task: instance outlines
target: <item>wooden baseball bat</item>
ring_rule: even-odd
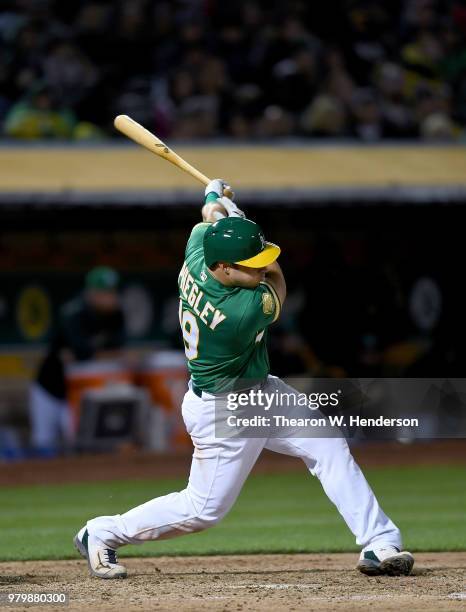
[[[191,175],[205,185],[209,183],[210,179],[195,168],[172,150],[160,139],[138,123],[126,115],[118,115],[114,121],[115,127],[129,138],[147,149],[151,152],[165,159]]]

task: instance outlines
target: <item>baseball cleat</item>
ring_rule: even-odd
[[[414,564],[414,558],[412,554],[406,551],[401,551],[397,548],[393,546],[387,546],[385,547],[362,551],[360,557],[357,567],[359,571],[367,575],[373,576],[378,575],[383,575],[398,576],[410,574]]]
[[[126,578],[127,574],[126,568],[118,563],[117,555],[115,550],[107,547],[101,542],[89,534],[87,527],[83,527],[74,538],[74,544],[81,556],[87,559],[90,574],[100,578],[109,579]]]

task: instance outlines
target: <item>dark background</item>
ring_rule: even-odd
[[[342,206],[292,208],[285,202],[268,207],[254,205],[245,201],[244,206],[249,216],[260,223],[268,238],[282,246],[281,262],[289,287],[289,297],[280,323],[272,328],[270,343],[273,371],[281,376],[310,372],[321,375],[381,376],[463,376],[465,342],[463,319],[465,302],[462,280],[465,207],[458,206],[368,203],[363,206],[353,203]],[[176,312],[176,277],[182,264],[184,248],[190,228],[200,219],[197,206],[112,208],[106,207],[37,208],[3,209],[0,239],[2,288],[4,292],[9,283],[18,290],[23,283],[32,279],[48,289],[55,309],[79,290],[85,270],[97,263],[108,263],[121,271],[124,285],[136,281],[146,288],[152,298],[153,314],[152,326],[143,337],[132,337],[132,344],[151,343],[157,347],[181,347],[177,320],[166,313]],[[436,288],[435,295],[421,293],[415,304],[429,321],[424,325],[412,308],[413,292],[417,282],[426,277]],[[11,335],[16,320],[0,319]],[[27,342],[17,329],[14,333],[18,342]],[[40,344],[46,340],[46,335],[31,344]],[[319,363],[309,359],[309,349]],[[15,273],[9,266],[15,261]]]
[[[398,0],[384,3],[365,0],[329,0],[317,3],[300,0],[171,1],[155,0],[3,0],[0,7],[0,124],[6,137],[29,139],[99,139],[112,135],[112,117],[125,112],[163,137],[204,140],[222,136],[238,139],[296,136],[355,138],[369,143],[387,139],[462,140],[466,115],[465,45],[466,7],[462,0]]]

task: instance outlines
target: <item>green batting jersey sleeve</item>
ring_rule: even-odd
[[[244,290],[250,293],[244,294],[246,303],[244,305],[244,315],[241,320],[239,327],[239,334],[249,329],[261,330],[277,320],[279,316],[281,308],[280,302],[277,293],[271,284],[264,281],[254,290]]]
[[[203,240],[205,232],[207,228],[210,224],[202,222],[198,224],[193,228],[187,244],[186,249],[185,256],[187,257],[191,254],[197,251],[203,251]]]
[[[224,286],[211,273],[205,264],[203,252],[203,236],[209,224],[203,223],[194,227],[187,244],[184,263],[178,278],[180,300],[179,317],[190,374],[195,385],[206,392],[215,393],[241,388],[248,384],[264,379],[270,371],[266,343],[267,329],[280,315],[280,302],[273,287],[265,282],[254,289]]]

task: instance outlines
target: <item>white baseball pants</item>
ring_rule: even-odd
[[[120,515],[99,517],[89,521],[87,525],[94,535],[109,547],[116,548],[125,544],[137,544],[150,540],[163,539],[203,530],[216,524],[226,515],[236,500],[245,481],[261,452],[265,448],[279,453],[300,457],[313,475],[318,477],[328,497],[335,505],[350,529],[356,537],[356,543],[364,548],[376,544],[394,545],[401,549],[401,537],[398,528],[383,512],[359,467],[352,457],[345,439],[341,438],[235,438],[221,439],[215,438],[214,426],[215,414],[215,397],[204,392],[201,399],[189,389],[182,404],[182,413],[188,431],[195,447],[188,484],[184,490],[153,499]],[[262,388],[264,392],[298,393],[276,377],[270,376]]]

